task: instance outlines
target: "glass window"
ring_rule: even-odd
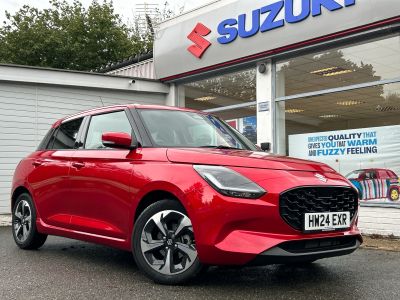
[[[217,116],[224,120],[232,127],[249,139],[253,144],[257,144],[257,124],[256,109],[256,105],[252,105],[244,108],[228,110],[213,113]]]
[[[116,132],[127,133],[132,135],[132,128],[130,123],[126,115],[125,111],[120,111],[116,112],[110,113],[105,114],[92,116],[91,118],[89,127],[85,143],[85,149],[103,149],[107,148],[102,144],[102,134],[106,132]]]
[[[361,83],[392,79],[399,77],[400,71],[400,34],[367,42],[305,55],[293,58],[277,64],[276,83],[276,96],[281,97],[327,89],[347,86]]]
[[[277,109],[276,113],[278,136],[278,149],[281,154],[289,155],[290,151],[288,141],[291,135],[307,133],[374,127],[400,125],[400,83],[389,84],[329,94],[277,102]]]
[[[365,174],[365,179],[369,180],[371,179],[375,179],[377,178],[376,173],[375,171],[367,171]]]
[[[77,136],[81,125],[84,118],[79,119],[73,120],[68,122],[62,123],[56,131],[54,136],[49,144],[49,149],[74,149]]]
[[[363,174],[363,170],[357,170],[355,171],[354,171],[346,175],[346,178],[350,180],[357,180],[362,178]]]
[[[400,188],[397,180],[389,180],[378,170],[384,170],[389,173],[400,174],[400,82],[321,95],[277,102],[276,116],[278,133],[277,140],[279,152],[297,158],[317,161],[327,164],[343,175],[349,174],[348,178],[359,191],[361,203],[380,205],[400,205],[398,201],[398,193],[393,193],[389,191]]]
[[[247,149],[256,150],[256,147],[248,140],[230,127],[227,123],[223,122],[214,116],[196,113],[180,111],[154,110],[143,109],[139,111],[143,119],[146,128],[155,144],[162,147],[214,148],[226,148]]]
[[[214,77],[190,83],[185,85],[185,107],[198,110],[212,110],[217,109],[217,111],[210,111],[215,115],[228,122],[228,124],[250,139],[253,143],[257,143],[256,110],[255,102],[256,100],[256,67],[249,69]],[[240,107],[235,107],[235,105],[240,105]]]
[[[239,104],[256,101],[256,68],[254,68],[211,78],[198,81],[191,83],[185,85],[185,107],[198,110],[205,110],[224,107]]]
[[[52,138],[54,132],[54,128],[51,128],[47,133],[43,139],[42,140],[37,149],[38,150],[42,150],[46,149],[49,144],[49,142]]]

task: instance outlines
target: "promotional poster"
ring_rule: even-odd
[[[382,206],[388,206],[398,205],[400,208],[399,193],[400,187],[399,183],[400,165],[399,146],[400,148],[400,126],[386,126],[382,127],[369,128],[293,135],[289,136],[289,155],[293,157],[317,161],[327,164],[349,179],[358,190],[360,194],[361,203],[367,203],[382,204]]]

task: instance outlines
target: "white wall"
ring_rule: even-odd
[[[154,61],[153,59],[150,59],[137,63],[130,65],[109,72],[106,74],[121,76],[129,76],[143,78],[151,79],[155,79]]]
[[[104,88],[98,89],[78,87],[68,87],[57,85],[26,84],[1,81],[0,77],[0,214],[10,213],[10,196],[12,176],[16,166],[21,159],[36,149],[41,140],[56,120],[68,115],[92,108],[111,105],[133,103],[165,105],[166,94],[160,93],[142,93],[137,91],[111,90]],[[68,74],[65,76],[74,76],[74,74]]]
[[[398,237],[400,237],[400,209],[395,208],[391,208],[369,207],[361,206],[359,213],[359,227],[363,234],[377,234],[386,236],[391,235]]]

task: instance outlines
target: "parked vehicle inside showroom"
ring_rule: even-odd
[[[264,152],[218,117],[203,112],[162,106],[126,105],[94,109],[65,118],[55,123],[36,151],[20,162],[14,174],[11,202],[14,240],[21,249],[37,249],[45,243],[47,235],[56,235],[111,246],[132,252],[137,265],[145,274],[158,283],[179,284],[192,278],[208,265],[257,265],[313,262],[318,259],[349,254],[356,250],[363,241],[357,226],[358,210],[358,193],[348,180],[324,164],[269,154]]]
[[[392,170],[386,169],[372,169],[366,169],[356,170],[350,173],[346,176],[354,185],[358,190],[360,195],[360,199],[364,200],[387,199],[393,201],[399,201],[400,187],[399,178]]]

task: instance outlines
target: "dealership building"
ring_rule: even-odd
[[[102,68],[106,74],[74,72],[24,67],[0,65],[0,214],[10,212],[9,196],[12,173],[19,160],[34,149],[52,122],[67,114],[98,106],[122,103],[150,103],[184,107],[211,112],[226,120],[255,143],[269,142],[273,153],[320,161],[328,164],[344,175],[349,177],[361,192],[360,226],[364,232],[400,236],[400,200],[395,200],[399,185],[400,167],[400,8],[399,0],[219,0],[164,22],[156,29],[154,54]]]

